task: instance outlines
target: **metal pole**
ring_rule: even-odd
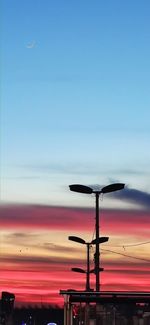
[[[90,243],[85,244],[87,245],[87,267],[86,282],[86,291],[89,291],[90,289],[90,261],[89,257]]]
[[[86,243],[87,247],[87,263],[86,278],[86,291],[90,291],[90,253],[89,255],[90,249],[90,243]],[[88,325],[89,325],[89,303],[87,302],[85,306],[85,324]]]
[[[95,261],[95,265],[96,281],[96,291],[98,292],[100,287],[99,272],[99,192],[94,193],[96,194],[96,246]]]

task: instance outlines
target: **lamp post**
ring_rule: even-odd
[[[75,242],[80,243],[84,245],[86,245],[87,249],[87,266],[86,270],[79,268],[72,268],[72,271],[80,273],[85,273],[86,275],[86,291],[90,291],[90,273],[95,273],[95,269],[90,270],[90,253],[89,255],[90,250],[90,246],[96,244],[96,239],[92,240],[91,242],[87,242],[83,239],[79,237],[75,236],[69,236],[68,239]],[[108,241],[109,238],[107,237],[100,237],[99,240],[99,244]],[[99,268],[99,272],[103,271],[103,268]]]
[[[99,198],[101,194],[104,194],[112,192],[123,189],[125,185],[126,184],[120,183],[115,183],[104,187],[100,190],[95,190],[90,187],[84,185],[76,184],[69,185],[70,190],[73,191],[86,194],[95,194],[96,202],[95,216],[96,222],[95,221],[96,234],[95,245],[96,243],[95,261],[95,265],[96,283],[96,289],[97,293],[100,289],[99,268],[100,261],[99,252],[100,254],[99,245]]]

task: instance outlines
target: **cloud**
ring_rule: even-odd
[[[32,239],[38,236],[38,234],[35,234],[33,231],[32,233],[30,232],[26,233],[28,232],[23,232],[23,231],[21,232],[14,232],[14,233],[12,232],[5,235],[6,238],[8,242],[10,241],[11,243],[14,239],[15,243],[17,240],[18,242],[21,241],[21,243],[24,239],[27,240]]]
[[[53,252],[54,250],[55,253],[58,252],[61,254],[61,253],[65,253],[67,250],[67,254],[68,252],[73,253],[78,252],[78,253],[82,250],[79,248],[74,248],[66,246],[61,245],[57,245],[53,243],[47,243],[49,242],[43,244],[43,248],[51,252]]]
[[[80,229],[83,227],[88,230],[92,223],[92,219],[90,217],[90,211],[87,209],[69,208],[61,207],[57,207],[37,205],[4,205],[0,207],[0,221],[1,227],[11,228],[18,229],[26,228],[37,229],[41,228],[44,229],[72,229],[76,224],[76,229]],[[80,224],[76,222],[80,220]],[[85,222],[86,219],[86,224]]]
[[[112,196],[121,200],[124,200],[130,203],[133,203],[140,206],[146,210],[146,209],[150,211],[150,193],[142,191],[135,189],[131,189],[127,187],[125,187],[125,189],[121,191],[116,192],[114,193],[112,192],[111,196]]]
[[[84,290],[85,286],[85,276],[71,272],[71,267],[81,267],[86,269],[86,253],[84,248],[75,243],[68,242],[68,235],[78,235],[86,239],[87,233],[93,233],[95,222],[95,210],[90,208],[61,207],[44,205],[15,205],[0,205],[0,222],[2,233],[2,239],[1,246],[6,245],[5,253],[2,249],[1,260],[1,289],[4,291],[11,291],[15,293],[17,302],[27,300],[40,302],[39,296],[49,297],[47,302],[52,303],[55,301],[60,304],[63,300],[59,295],[59,290],[71,288]],[[133,247],[126,247],[125,251],[120,245],[149,240],[150,222],[150,213],[148,209],[135,210],[126,210],[104,209],[100,213],[100,230],[102,234],[110,236],[110,241],[101,248],[101,264],[104,268],[105,272],[101,276],[102,285],[101,286],[102,290],[147,290],[149,287],[149,275],[150,264],[145,260],[149,258],[149,252],[148,245]],[[133,259],[117,254],[113,254],[110,250],[116,251],[122,254],[131,255],[139,257],[144,260]],[[95,275],[91,275],[91,287],[95,288]],[[93,268],[93,256],[95,248],[90,252],[91,262],[91,268]],[[113,242],[120,247],[112,248],[110,247]],[[63,239],[66,235],[66,241]]]
[[[39,205],[0,205],[0,221],[1,229],[18,229],[19,233],[21,229],[39,230],[37,229],[53,230],[78,231],[83,232],[88,231],[92,231],[95,224],[95,210],[90,208],[57,207],[53,206]],[[135,210],[123,210],[107,209],[103,209],[100,213],[100,218],[101,226],[104,232],[107,231],[107,233],[114,234],[121,231],[125,233],[130,234],[137,232],[141,233],[141,237],[143,232],[147,232],[150,227],[150,213],[148,209]],[[141,196],[141,202],[147,202],[148,206],[148,200],[149,194]],[[137,195],[133,196],[133,200],[137,201]],[[128,191],[127,194],[125,192],[125,196],[128,200]],[[131,223],[135,227],[131,227]]]
[[[125,181],[127,175],[128,176],[147,176],[150,170],[146,169],[133,168],[135,169],[127,168],[128,169],[119,168],[119,169],[114,167],[110,168],[105,168],[105,167],[104,163],[100,164],[98,164],[93,161],[92,163],[77,161],[72,162],[72,161],[59,162],[54,160],[50,160],[49,162],[43,163],[44,162],[39,163],[35,162],[36,163],[29,163],[25,164],[23,163],[19,165],[14,165],[14,168],[27,170],[29,172],[38,172],[38,176],[37,177],[39,177],[39,172],[42,172],[47,174],[53,172],[53,173],[69,175],[89,175],[98,176],[98,180],[100,177],[100,175],[104,175],[108,178],[108,183],[112,182],[121,181],[120,178]],[[36,176],[33,175],[29,175],[29,177],[33,178]],[[102,187],[102,184],[100,184],[100,187]],[[109,177],[107,176],[110,175]]]
[[[6,263],[8,262],[14,264],[14,265],[17,264],[24,266],[24,264],[28,265],[28,266],[32,265],[33,270],[35,266],[35,270],[36,268],[41,265],[46,267],[47,264],[51,269],[52,265],[54,265],[55,270],[60,264],[62,270],[62,266],[75,264],[77,265],[81,265],[84,261],[82,258],[82,257],[75,258],[73,254],[72,257],[72,258],[63,257],[63,256],[56,257],[52,256],[46,257],[38,255],[39,256],[34,256],[24,255],[18,252],[18,254],[11,255],[7,254],[7,256],[2,256],[1,259],[1,263]]]
[[[96,175],[100,172],[94,167],[96,166],[92,166],[87,163],[85,164],[84,162],[83,164],[79,162],[68,162],[62,163],[50,161],[51,162],[46,163],[32,164],[27,164],[25,165],[23,164],[17,167],[25,169],[29,171],[36,172],[40,172],[48,174],[53,173],[69,175],[69,174],[76,175]]]

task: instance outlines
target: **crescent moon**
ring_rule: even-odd
[[[28,43],[26,47],[30,49],[35,47],[36,42],[34,41],[30,42],[32,43]]]

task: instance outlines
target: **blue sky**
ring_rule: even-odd
[[[149,192],[150,174],[149,170],[150,156],[149,150],[150,136],[150,98],[149,94],[150,78],[150,44],[149,40],[150,24],[149,20],[150,10],[150,5],[149,1],[77,1],[32,1],[4,0],[1,5],[2,9],[2,45],[1,64],[2,70],[1,87],[2,91],[1,108],[1,149],[2,201],[6,202],[47,203],[61,205],[67,205],[69,196],[69,204],[78,204],[78,200],[69,194],[67,186],[72,183],[95,184],[106,185],[110,182],[117,181],[125,182],[129,187]]]

